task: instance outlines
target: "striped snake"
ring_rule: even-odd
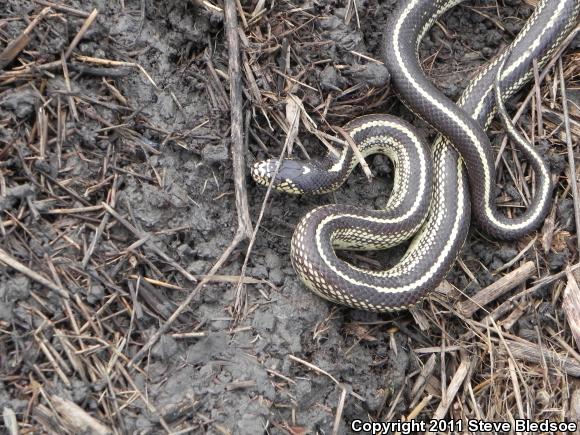
[[[414,128],[401,120],[385,115],[370,115],[357,118],[344,126],[364,156],[376,153],[385,154],[395,165],[394,186],[385,210],[367,210],[347,205],[324,205],[309,212],[298,223],[291,241],[291,259],[295,270],[307,287],[324,298],[337,303],[364,310],[380,312],[403,309],[414,305],[441,282],[454,262],[466,238],[471,214],[481,230],[498,239],[513,240],[538,228],[549,210],[552,190],[550,173],[539,153],[519,136],[515,142],[535,173],[536,185],[534,198],[522,214],[510,219],[497,210],[495,203],[495,173],[493,152],[486,131],[497,111],[496,96],[500,103],[512,96],[531,78],[534,58],[540,67],[553,55],[558,46],[577,23],[580,11],[580,0],[540,0],[534,12],[510,46],[482,69],[470,82],[457,103],[453,103],[428,81],[420,66],[418,50],[422,38],[440,16],[462,0],[402,0],[389,19],[385,41],[385,61],[397,93],[410,110],[431,125],[440,134],[430,148]],[[296,194],[324,193],[335,190],[346,180],[358,161],[350,147],[345,146],[337,158],[330,153],[320,161],[279,160],[271,159],[254,163],[251,173],[258,184],[269,185],[280,191]],[[388,270],[375,271],[359,268],[338,258],[334,249],[367,250],[388,248],[412,237],[411,242],[400,262]],[[514,137],[513,127],[505,119],[505,110],[501,111],[509,134]]]

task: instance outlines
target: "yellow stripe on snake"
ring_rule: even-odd
[[[495,207],[495,179],[493,151],[486,132],[497,110],[496,98],[505,102],[531,78],[534,59],[543,66],[578,22],[580,0],[540,0],[535,11],[510,46],[472,79],[457,103],[453,103],[427,80],[419,64],[418,49],[422,38],[440,16],[462,0],[403,0],[390,18],[385,35],[385,63],[391,74],[393,86],[406,105],[438,132],[439,136],[430,149],[411,125],[389,115],[372,115],[360,117],[348,123],[345,127],[363,155],[383,153],[393,161],[395,172],[393,191],[384,210],[366,210],[350,205],[326,205],[314,209],[300,220],[292,237],[291,260],[295,270],[307,287],[327,300],[359,309],[382,312],[403,309],[414,305],[441,282],[455,261],[467,235],[471,216],[484,232],[498,239],[514,240],[538,228],[549,210],[552,192],[551,175],[540,154],[524,140],[514,141],[533,169],[536,177],[536,192],[525,212],[510,220]],[[316,194],[335,190],[343,183],[358,162],[350,147],[345,147],[338,158],[330,154],[320,161],[270,160],[254,163],[251,176],[259,183],[292,194]],[[374,271],[356,267],[338,258],[334,249],[368,250],[388,248],[412,237],[410,246],[400,262],[388,270]]]

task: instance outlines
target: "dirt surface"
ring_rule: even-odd
[[[317,204],[335,202],[381,208],[388,198],[392,165],[383,157],[368,159],[376,178],[370,184],[359,169],[337,193],[309,199],[272,193],[248,262],[246,276],[260,281],[245,285],[245,311],[240,318],[234,312],[236,284],[249,244],[241,243],[218,273],[220,278],[207,284],[136,368],[126,365],[195,286],[149,246],[151,242],[194,276],[206,274],[232,240],[237,226],[229,144],[228,54],[221,12],[199,1],[72,1],[65,4],[85,17],[64,9],[49,12],[34,30],[24,51],[0,72],[0,207],[3,229],[0,246],[16,260],[64,288],[70,300],[0,262],[0,404],[8,428],[13,414],[20,431],[99,432],[96,421],[78,427],[67,417],[75,407],[115,433],[153,433],[185,430],[197,433],[273,434],[348,433],[351,420],[396,420],[408,415],[426,397],[417,418],[429,420],[459,366],[468,361],[468,380],[446,418],[479,417],[507,421],[518,401],[504,386],[513,381],[514,364],[526,373],[517,379],[527,402],[536,404],[526,415],[563,419],[576,390],[573,375],[560,368],[551,382],[541,376],[554,368],[524,360],[508,361],[495,338],[486,342],[486,331],[455,312],[454,301],[465,299],[530,259],[537,264],[531,278],[559,272],[577,260],[573,205],[565,173],[567,162],[561,132],[540,141],[540,146],[557,145],[547,156],[561,180],[552,218],[556,226],[511,245],[491,241],[473,229],[458,263],[449,275],[449,295],[438,294],[411,313],[377,315],[333,306],[304,289],[289,263],[290,236],[298,219]],[[286,136],[271,114],[284,112],[284,99],[289,92],[298,96],[322,130],[365,113],[392,113],[410,120],[432,139],[433,133],[405,109],[388,88],[388,73],[379,61],[385,22],[397,1],[360,0],[355,14],[350,1],[327,0],[300,2],[266,2],[266,10],[244,32],[243,50],[253,69],[256,88],[244,80],[248,143],[247,163],[279,154]],[[452,100],[457,98],[473,73],[511,40],[534,9],[523,1],[475,2],[453,8],[428,34],[420,52],[429,76]],[[559,298],[565,283],[556,280],[519,300],[505,315],[512,321],[504,332],[543,347],[546,328],[574,347]],[[44,6],[30,1],[7,0],[0,5],[0,48],[18,36]],[[60,66],[33,69],[26,75],[6,76],[29,61],[38,65],[60,60],[93,8],[99,13],[70,56],[66,74]],[[374,268],[392,265],[403,250],[345,257]],[[520,198],[507,170],[500,166],[498,196],[505,202]],[[247,178],[250,212],[255,223],[266,191]],[[299,142],[310,155],[321,155],[326,149],[302,128]],[[412,391],[420,371],[433,362],[425,390]],[[134,233],[102,207],[104,201],[135,227]],[[532,242],[531,247],[506,271],[494,274]],[[258,3],[242,1],[248,20]],[[541,247],[547,233],[554,239],[547,253]],[[78,56],[126,62],[110,65]],[[481,311],[472,317],[476,323],[487,314]],[[512,152],[505,154],[506,163],[513,164]],[[297,144],[293,155],[305,157]],[[498,146],[503,135],[491,135]],[[487,308],[491,312],[506,296]],[[524,126],[534,121],[526,113]],[[514,100],[520,103],[530,89]]]

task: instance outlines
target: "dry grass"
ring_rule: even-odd
[[[119,211],[119,182],[126,175],[157,184],[160,178],[136,172],[130,163],[160,153],[143,134],[143,129],[154,129],[168,138],[172,135],[152,125],[115,85],[115,78],[137,71],[157,89],[157,85],[139,64],[78,56],[74,49],[97,15],[97,11],[83,11],[52,2],[37,0],[38,9],[27,18],[28,26],[15,40],[1,40],[0,102],[15,98],[31,100],[32,116],[0,118],[0,262],[31,291],[20,299],[11,322],[0,321],[0,378],[12,395],[27,402],[25,414],[16,416],[6,407],[3,421],[9,433],[69,432],[124,433],[123,417],[139,399],[167,433],[205,428],[230,433],[199,414],[193,427],[187,417],[194,404],[178,403],[171,409],[157,409],[134,378],[147,375],[147,354],[163,332],[181,338],[201,338],[206,333],[175,324],[200,286],[210,280],[253,285],[255,278],[217,275],[220,263],[205,276],[193,276],[155,242],[156,234],[146,232],[135,223],[128,203]],[[412,311],[417,331],[406,322],[350,323],[345,330],[357,343],[374,341],[373,333],[388,326],[390,334],[409,334],[410,351],[422,369],[407,374],[403,390],[385,393],[386,404],[371,420],[452,419],[512,420],[516,418],[563,420],[579,419],[580,399],[576,378],[580,377],[578,259],[577,236],[561,229],[555,215],[560,200],[577,194],[574,173],[580,127],[580,109],[572,102],[564,106],[562,96],[580,89],[580,54],[561,54],[543,71],[516,114],[530,113],[519,126],[531,139],[548,141],[555,153],[567,156],[566,173],[560,174],[553,212],[542,230],[516,245],[520,253],[499,270],[489,271],[498,280],[470,298],[445,282],[422,309]],[[312,78],[333,61],[323,51],[329,44],[315,22],[319,18],[289,2],[278,2],[272,11],[258,0],[251,9],[237,3],[241,49],[242,90],[246,102],[243,123],[244,142],[252,141],[255,152],[277,155],[286,143],[288,153],[302,158],[322,152],[301,139],[309,134],[330,150],[347,144],[337,127],[354,117],[398,104],[387,87],[360,85],[321,89]],[[75,32],[61,58],[48,59],[26,49],[32,32],[52,38],[46,19],[64,20]],[[497,162],[514,160],[514,169],[499,165],[500,183],[511,179],[528,200],[534,186],[528,187],[529,171],[504,140]],[[340,392],[335,411],[334,432],[338,429],[345,403],[364,400],[332,375],[303,358],[291,355],[292,363],[332,380]],[[228,77],[207,60],[208,94],[215,107],[229,110]],[[54,378],[72,390],[80,381],[96,386],[91,395],[98,408],[81,407],[60,396],[52,386]],[[157,286],[184,291],[184,282],[194,288],[179,308],[171,311],[160,301]],[[149,316],[162,326],[147,343],[132,340],[136,317]],[[93,76],[101,95],[87,95],[72,90],[76,71]],[[568,266],[552,275],[546,266],[549,252],[568,252]],[[95,137],[80,140],[84,133],[68,120],[88,120],[99,125]],[[483,265],[473,259],[462,259],[463,272],[475,280]],[[63,78],[68,92],[50,93],[46,81],[55,75]],[[290,434],[305,433],[295,421],[273,421],[273,425]],[[284,388],[294,382],[289,375],[269,369],[272,381]],[[348,2],[345,20],[356,26],[360,18],[354,2]],[[62,165],[73,156],[90,174],[77,173]],[[198,0],[199,6],[220,14],[223,7],[215,1]],[[372,56],[352,50],[351,54],[365,64],[381,64]],[[242,291],[236,315],[244,315]],[[47,161],[47,149],[55,150],[56,160]],[[106,295],[96,304],[93,295],[104,290]],[[324,320],[312,336],[324,333]],[[514,208],[513,200],[507,197],[504,206]],[[545,307],[564,305],[565,311]],[[436,56],[425,61],[428,69]],[[576,223],[580,215],[575,204]]]
[[[558,202],[576,190],[567,173],[558,178],[558,191],[552,212],[542,231],[520,242],[519,253],[499,270],[491,271],[498,280],[471,297],[460,294],[446,282],[441,286],[442,296],[434,296],[428,310],[414,312],[415,319],[428,330],[434,346],[413,349],[425,369],[408,375],[404,390],[391,395],[393,402],[379,415],[369,415],[370,420],[449,419],[480,419],[486,421],[512,421],[517,418],[541,421],[547,418],[556,421],[577,419],[579,406],[574,378],[580,376],[580,360],[569,324],[576,328],[578,307],[573,301],[578,296],[574,278],[578,256],[577,241],[559,227],[555,218]],[[325,90],[306,79],[312,69],[320,70],[329,59],[319,58],[298,59],[294,47],[323,46],[324,42],[316,31],[302,31],[313,16],[301,9],[280,7],[268,15],[272,33],[263,32],[264,26],[249,26],[245,31],[249,43],[246,49],[247,63],[245,81],[257,118],[250,126],[250,131],[270,126],[272,131],[283,131],[294,139],[298,126],[289,126],[290,114],[299,107],[303,129],[319,138],[331,150],[333,144],[344,145],[339,136],[329,136],[341,121],[384,107],[389,94],[388,89],[363,86],[345,89]],[[531,114],[520,127],[531,140],[547,140],[555,153],[569,154],[568,168],[574,168],[575,146],[578,139],[578,106],[564,107],[562,96],[567,89],[578,88],[578,54],[561,54],[571,41],[568,37],[561,50],[543,71],[535,71],[536,82],[522,102],[514,119],[518,121],[523,113]],[[499,182],[513,181],[528,204],[533,193],[533,185],[529,187],[529,170],[504,138],[498,156],[499,169]],[[568,316],[556,309],[557,318],[549,314],[550,322],[540,319],[539,307],[546,298],[539,291],[546,288],[555,289],[548,301],[553,307],[569,301],[574,307],[567,308]],[[546,266],[548,252],[569,252],[569,268],[551,276]],[[373,341],[373,326],[349,323],[347,330],[361,341]],[[484,265],[461,262],[465,274],[477,280],[475,271]],[[403,396],[410,400],[407,413],[393,413]],[[284,138],[268,141],[273,155],[277,155]],[[296,138],[300,150],[292,154],[302,157],[313,153]],[[294,358],[297,362],[334,379],[331,375],[305,361]],[[532,329],[520,330],[517,324],[520,319],[529,319]],[[336,408],[337,422],[343,409],[345,397],[342,393]],[[507,196],[504,205],[510,214],[517,203]],[[423,61],[428,73],[437,55]],[[377,62],[371,56],[359,54],[362,62]],[[281,72],[275,63],[281,58],[287,59]],[[509,151],[516,170],[503,155]],[[262,149],[265,145],[262,140],[256,140]],[[563,292],[566,277],[570,284]],[[364,101],[363,111],[356,103]],[[575,204],[575,218],[580,216]]]

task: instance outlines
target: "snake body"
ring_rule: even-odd
[[[398,310],[414,305],[441,282],[454,262],[467,236],[471,215],[482,230],[499,239],[516,239],[539,227],[549,210],[552,190],[549,171],[541,156],[525,140],[516,142],[534,170],[537,188],[533,199],[523,214],[510,219],[499,212],[494,204],[495,181],[493,152],[486,132],[496,111],[496,93],[504,100],[519,90],[532,76],[533,59],[543,65],[577,23],[580,12],[580,0],[540,0],[535,11],[510,46],[472,79],[457,103],[453,103],[429,82],[421,70],[418,55],[418,48],[422,38],[440,16],[462,0],[407,0],[394,11],[387,26],[385,62],[391,74],[394,88],[405,104],[440,133],[429,151],[420,135],[408,124],[387,115],[374,115],[357,118],[344,126],[364,155],[383,152],[392,160],[396,168],[393,191],[385,210],[371,211],[348,205],[326,205],[314,209],[300,220],[292,237],[291,258],[294,268],[307,287],[326,299],[355,308],[378,312]],[[277,189],[289,193],[322,193],[336,189],[345,181],[357,162],[353,152],[346,146],[338,158],[330,154],[322,161],[268,160],[253,164],[252,175],[259,184],[271,184]],[[333,249],[382,249],[397,244],[413,236],[407,252],[398,264],[388,270],[373,271],[356,267],[339,259]]]

